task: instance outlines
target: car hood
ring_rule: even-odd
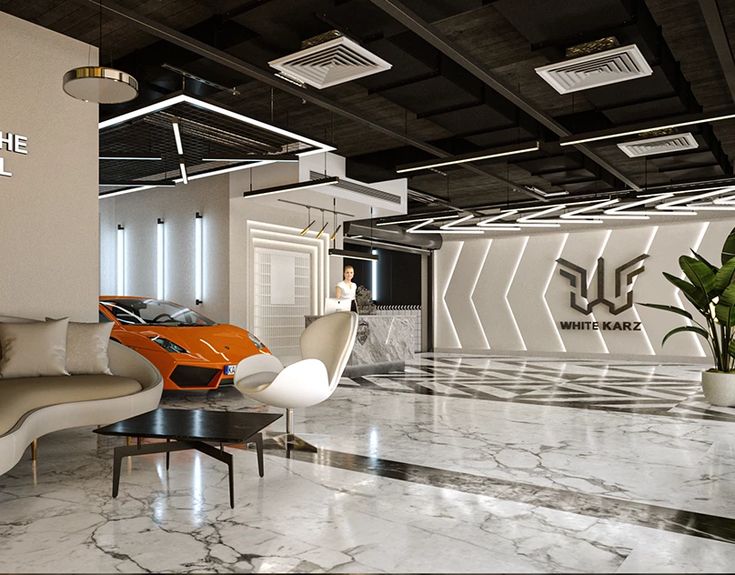
[[[123,329],[150,338],[158,336],[169,340],[186,349],[189,355],[194,359],[204,361],[230,364],[239,362],[243,358],[259,353],[267,353],[267,349],[260,351],[257,347],[249,338],[247,330],[228,324],[218,324],[213,326],[189,326],[183,327],[142,325],[138,326],[125,325]]]

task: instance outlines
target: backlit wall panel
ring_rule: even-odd
[[[553,233],[453,240],[446,238],[441,250],[435,253],[434,278],[434,342],[436,350],[495,351],[632,355],[704,358],[707,345],[691,333],[676,334],[662,347],[662,337],[671,329],[683,324],[685,318],[639,305],[642,301],[691,308],[675,287],[661,275],[665,271],[681,276],[677,259],[693,248],[719,266],[722,243],[735,225],[733,218],[711,221],[691,221],[653,225],[576,230]],[[632,305],[627,309],[628,293],[632,286]],[[584,273],[587,292],[584,298],[582,287]],[[572,299],[584,312],[572,307]],[[560,257],[567,263],[557,263]],[[561,276],[562,269],[569,277]],[[645,253],[648,257],[637,261]]]

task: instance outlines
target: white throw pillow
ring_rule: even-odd
[[[65,368],[68,318],[45,322],[23,323],[0,323],[0,347],[2,351],[2,357],[0,361],[0,377],[6,378],[69,375]]]
[[[100,323],[83,323],[69,322],[67,334],[66,353],[66,369],[68,373],[73,375],[92,374],[101,374],[112,375],[109,365],[108,347],[112,328],[114,324],[110,322]],[[46,318],[48,322],[50,318]]]

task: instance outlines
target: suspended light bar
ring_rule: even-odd
[[[202,214],[197,212],[195,216],[195,304],[199,305],[203,303],[203,219]]]
[[[299,233],[300,236],[304,236],[314,224],[315,224],[316,220],[311,220],[307,226],[302,229]]]
[[[575,135],[560,138],[560,146],[568,146],[609,139],[641,134],[680,127],[725,120],[735,118],[735,109],[727,109],[729,110],[703,115],[693,115],[681,116],[664,120],[659,120],[653,126],[649,123],[632,125]]]
[[[336,238],[337,234],[343,225],[339,224],[330,236],[330,241],[334,241]]]
[[[289,163],[294,163],[299,161],[298,157],[292,154],[274,155],[269,155],[249,155],[246,157],[236,158],[232,157],[228,158],[203,158],[202,161],[219,162],[238,162],[261,161],[266,160],[274,162]]]
[[[185,164],[182,161],[179,165],[182,179],[183,184],[188,184],[188,177]]]
[[[178,155],[183,155],[183,148],[180,131],[179,122],[173,122],[172,125]]]
[[[157,267],[156,271],[157,297],[160,301],[165,298],[164,286],[164,220],[158,217],[157,222]]]
[[[273,187],[250,191],[243,193],[243,197],[252,197],[276,194],[320,187],[339,183],[339,177],[327,177],[319,179]]]
[[[540,150],[540,141],[531,143],[527,143],[471,153],[417,163],[398,166],[396,170],[397,173],[402,173],[435,168],[451,165],[483,160],[514,155]]]
[[[125,271],[125,230],[123,225],[117,225],[116,252],[116,281],[117,285],[116,287],[117,295],[125,295],[125,279],[124,275]]]
[[[328,250],[330,256],[340,257],[344,257],[354,259],[370,261],[376,261],[379,259],[377,254],[355,251],[340,249],[332,248]]]
[[[324,231],[328,225],[328,222],[324,224],[317,234],[315,239],[319,239],[322,235]]]
[[[100,156],[98,160],[112,160],[135,161],[158,161],[162,160],[162,157],[149,157],[127,156]]]

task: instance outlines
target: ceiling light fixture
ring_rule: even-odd
[[[559,143],[562,146],[576,145],[585,143],[634,135],[640,135],[661,130],[671,129],[698,124],[721,121],[735,118],[735,110],[731,108],[717,113],[682,116],[668,120],[660,120],[653,126],[649,123],[592,132],[560,138]]]
[[[181,175],[182,182],[187,185],[189,181],[187,172],[185,164],[183,162],[179,163],[179,164]]]
[[[330,248],[328,252],[330,256],[351,258],[352,259],[371,261],[375,261],[379,260],[378,255],[370,253],[356,251],[346,250],[342,249]]]
[[[84,101],[102,104],[115,104],[129,101],[138,96],[138,81],[132,76],[115,68],[100,66],[81,66],[68,71],[64,74],[62,84],[64,92],[73,97]],[[102,0],[99,4],[99,33],[98,56],[101,60],[102,52]]]
[[[531,143],[527,143],[471,153],[411,164],[402,165],[396,168],[396,173],[404,173],[435,168],[445,166],[508,156],[521,154],[540,150],[540,141]]]
[[[174,106],[181,103],[185,103],[195,107],[219,114],[249,125],[255,126],[309,145],[315,149],[296,154],[302,156],[313,155],[335,150],[334,146],[328,146],[317,141],[251,118],[213,104],[182,94],[175,96],[109,119],[99,123],[98,128],[100,130]]]
[[[178,122],[173,122],[172,127],[176,144],[177,152],[179,155],[183,155],[183,146],[180,131],[180,127]]]
[[[274,162],[289,163],[294,163],[299,161],[298,157],[294,155],[287,155],[257,155],[239,158],[203,158],[202,161],[219,162],[238,162],[261,161],[266,160]]]
[[[297,191],[337,184],[339,183],[339,177],[326,177],[320,179],[312,180],[268,188],[261,189],[245,192],[243,193],[243,197],[252,197],[277,194],[293,191]]]
[[[100,156],[98,160],[110,160],[133,161],[159,161],[163,159],[160,157],[147,157],[125,156]]]

